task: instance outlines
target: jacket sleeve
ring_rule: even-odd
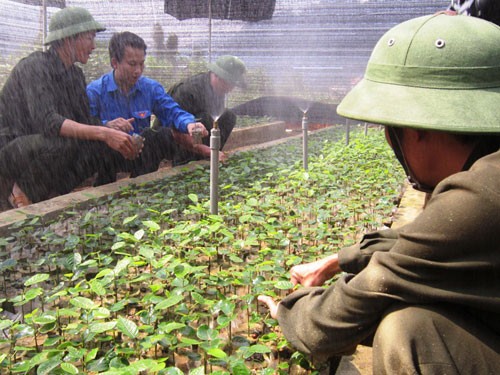
[[[286,338],[295,348],[304,353],[312,355],[316,360],[324,361],[333,356],[351,354],[357,345],[371,334],[380,318],[377,312],[385,309],[391,301],[386,298],[379,298],[379,293],[351,287],[350,282],[354,276],[346,273],[334,285],[328,288],[317,287],[301,289],[293,293],[280,302],[278,306],[278,320],[281,328]]]
[[[158,83],[153,86],[154,94],[154,103],[153,112],[160,120],[163,126],[173,126],[182,133],[188,133],[187,124],[195,122],[195,117],[190,113],[181,108],[181,107],[170,95],[166,93],[163,87]]]
[[[424,210],[414,222],[400,228],[399,236],[389,251],[374,251],[366,267],[356,275],[346,274],[334,285],[326,289],[318,288],[299,290],[282,300],[278,309],[278,319],[285,336],[296,348],[317,358],[324,359],[349,351],[375,331],[387,308],[396,301],[412,304],[424,304],[441,303],[453,304],[482,315],[483,319],[500,314],[500,299],[498,295],[498,285],[500,281],[500,239],[497,234],[500,227],[500,185],[498,155],[496,163],[483,163],[470,171],[456,174],[439,184]]]
[[[341,249],[338,256],[340,268],[345,272],[356,274],[360,272],[367,266],[373,254],[378,251],[389,251],[394,245],[398,237],[398,232],[393,229],[385,229],[364,235],[359,243],[352,246]]]

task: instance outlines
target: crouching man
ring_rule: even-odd
[[[296,266],[291,271],[292,281],[306,286],[277,303],[267,295],[258,297],[277,319],[287,339],[298,349],[322,360],[352,352],[359,343],[370,343],[373,347],[373,374],[500,374],[500,238],[498,234],[500,227],[500,106],[500,28],[493,23],[473,17],[438,14],[407,21],[388,31],[374,48],[363,79],[343,100],[337,108],[340,115],[358,120],[385,125],[386,138],[416,189],[432,193],[423,212],[411,223],[396,230],[391,229],[365,235],[361,243],[313,263]],[[333,286],[326,288],[317,286],[340,271],[346,272]]]
[[[139,155],[130,135],[115,129],[99,126],[99,121],[91,116],[84,74],[76,63],[86,64],[95,46],[95,33],[105,30],[86,9],[75,7],[67,7],[54,14],[50,20],[49,33],[45,43],[50,46],[47,52],[34,52],[18,62],[11,72],[0,94],[0,177],[5,185],[12,187],[9,201],[13,207],[18,208],[47,199],[53,196],[68,193],[99,170],[107,170],[115,155],[122,159],[134,159]]]

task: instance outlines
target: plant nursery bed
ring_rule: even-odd
[[[274,121],[274,122],[234,129],[224,147],[224,151],[229,151],[248,146],[261,144],[288,137],[302,135],[302,123],[278,121]],[[311,132],[327,128],[335,125],[320,123],[308,124],[308,131]]]
[[[260,144],[282,138],[287,136],[285,124],[282,120],[244,128],[237,128],[232,131],[228,140],[224,146],[224,150],[232,150],[246,146]]]
[[[371,128],[365,136],[361,128],[354,128],[347,146],[342,128],[330,127],[310,135],[308,171],[302,168],[302,139],[291,138],[272,147],[235,152],[226,164],[220,166],[218,215],[210,214],[210,174],[207,162],[189,164],[179,174],[149,176],[139,181],[129,181],[105,194],[43,216],[34,211],[9,226],[0,239],[0,373],[55,374],[75,373],[98,374],[318,374],[328,372],[328,364],[318,363],[293,349],[283,336],[277,323],[257,301],[257,295],[266,294],[280,299],[292,291],[288,270],[295,264],[314,260],[357,241],[364,232],[391,225],[404,188],[404,176],[380,130]]]

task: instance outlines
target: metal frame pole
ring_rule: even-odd
[[[212,52],[211,39],[212,41],[212,0],[208,0],[208,40],[208,60],[209,64],[211,62]]]
[[[220,137],[220,129],[218,129],[217,122],[214,122],[214,125],[211,131],[210,144],[211,153],[210,164],[210,210],[211,214],[218,215],[218,199],[219,201],[218,192],[219,168],[219,161]]]
[[[47,33],[47,9],[46,0],[43,0],[42,3],[42,45],[43,51],[46,51],[47,50],[47,46],[45,44]]]

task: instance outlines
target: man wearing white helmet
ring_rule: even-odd
[[[297,266],[290,271],[293,282],[305,286],[278,303],[266,295],[258,299],[269,306],[272,316],[276,317],[287,339],[299,350],[324,360],[353,352],[359,343],[373,345],[373,374],[500,374],[500,236],[500,106],[500,27],[478,18],[459,15],[437,14],[407,21],[389,30],[379,41],[372,52],[364,77],[338,106],[338,113],[349,118],[385,125],[387,139],[416,189],[432,193],[423,211],[412,223],[397,229],[388,229],[365,235],[360,243],[316,262]],[[325,288],[319,286],[341,270],[345,272],[333,286]]]

